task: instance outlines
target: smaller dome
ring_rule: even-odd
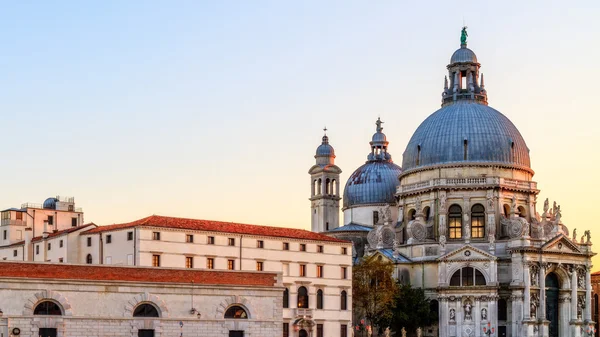
[[[46,199],[43,204],[43,208],[46,209],[51,209],[55,210],[56,208],[56,202],[59,200],[56,198],[52,197],[47,199]]]
[[[372,138],[372,143],[387,142],[386,135],[380,132],[378,132],[374,134]]]
[[[450,63],[450,64],[459,63],[478,63],[477,57],[473,51],[466,47],[466,45],[463,45],[463,46],[454,52],[451,58]]]
[[[328,137],[325,135],[322,140],[322,144],[318,146],[315,157],[316,156],[335,156],[334,148],[330,145],[328,141]]]

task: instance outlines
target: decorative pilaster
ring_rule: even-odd
[[[541,264],[540,265],[539,277],[540,297],[540,305],[538,309],[538,318],[542,320],[546,320],[546,299],[545,280],[547,265],[547,263],[543,263]]]
[[[586,322],[590,322],[592,321],[591,310],[592,305],[591,294],[592,287],[591,280],[591,270],[592,269],[587,266],[585,268],[585,279],[586,277],[585,286],[585,294],[586,304],[587,304],[585,308],[585,320]]]
[[[577,313],[578,298],[577,294],[578,284],[577,271],[574,265],[570,268],[571,276],[571,319],[572,321],[576,321],[578,320]]]
[[[523,313],[524,319],[524,320],[528,320],[531,318],[530,311],[531,283],[530,269],[531,263],[525,262],[523,262],[523,268],[525,289],[524,296],[524,307],[525,309]]]

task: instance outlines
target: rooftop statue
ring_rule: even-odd
[[[462,29],[461,34],[461,45],[465,45],[466,47],[468,34],[467,32],[467,28],[465,25]]]

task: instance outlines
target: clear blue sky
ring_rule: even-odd
[[[314,153],[326,124],[345,180],[351,172],[365,161],[376,118],[381,115],[394,160],[400,164],[404,147],[420,122],[439,107],[445,68],[453,51],[458,47],[463,17],[469,27],[469,45],[478,55],[486,81],[490,105],[506,114],[519,128],[531,150],[532,164],[543,195],[561,203],[567,227],[591,228],[598,201],[600,152],[598,82],[600,78],[600,13],[598,1],[421,2],[420,1],[326,1],[25,1],[3,2],[0,13],[1,70],[0,109],[2,116],[1,207],[19,206],[23,201],[38,202],[51,195],[73,195],[86,212],[86,220],[102,224],[119,223],[155,214],[309,228],[309,170]]]

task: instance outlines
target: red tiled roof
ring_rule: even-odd
[[[590,275],[593,276],[600,276],[600,271],[595,271],[597,272],[594,272]]]
[[[82,233],[84,235],[98,233],[142,226],[158,227],[218,232],[254,235],[260,236],[292,238],[299,239],[338,242],[349,242],[325,235],[300,229],[276,227],[254,225],[216,221],[191,219],[160,216],[154,215],[128,223],[101,226]]]
[[[45,263],[29,263],[0,261],[0,278],[54,279],[75,280],[110,281],[124,281],[158,283],[176,283],[212,285],[275,286],[276,282],[276,273],[245,272],[237,271],[223,271],[184,269],[156,268],[144,267],[130,267],[87,265],[55,264]]]
[[[25,241],[24,240],[22,241],[16,242],[12,244],[4,246],[0,246],[0,248],[9,248],[11,247],[24,245]]]
[[[48,238],[51,238],[65,234],[68,234],[88,227],[93,226],[98,226],[93,223],[89,223],[81,226],[73,227],[67,229],[49,233]],[[37,236],[33,238],[32,237],[32,242],[34,242],[41,241],[42,237],[43,236]]]

